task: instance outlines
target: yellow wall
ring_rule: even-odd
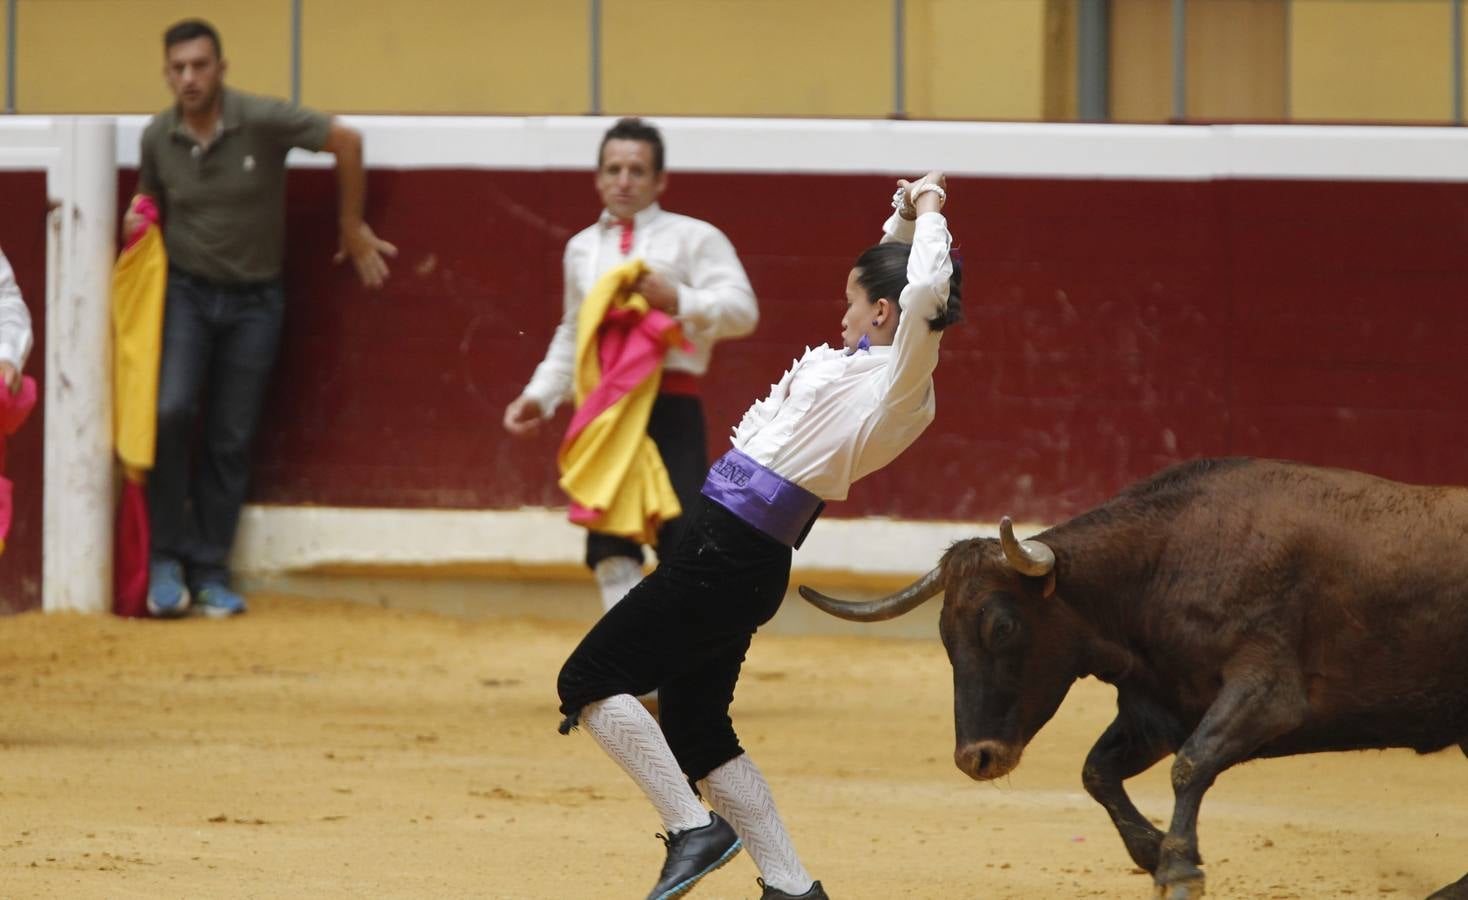
[[[1172,114],[1171,0],[1113,0],[1110,11],[1110,33],[1109,56],[1111,67],[1109,90],[1111,119],[1123,122],[1166,121]]]
[[[906,111],[914,118],[989,118],[1032,120],[1044,117],[1046,3],[1033,0],[907,0],[906,44]]]
[[[1263,119],[1280,121],[1286,114],[1286,72],[1287,6],[1278,0],[1192,0],[1187,7],[1186,61],[1187,65],[1186,110],[1189,120]]]
[[[609,113],[725,115],[791,115],[884,116],[892,111],[893,52],[891,0],[740,0],[736,2],[689,2],[685,0],[616,0],[603,4],[603,107]]]
[[[1291,115],[1296,119],[1329,119],[1407,121],[1449,121],[1452,113],[1451,86],[1450,6],[1442,0],[1303,0],[1293,5],[1290,40],[1291,70]]]
[[[155,112],[172,101],[163,81],[162,33],[177,20],[200,15],[201,7],[207,7],[207,18],[220,33],[230,85],[257,92],[287,96],[290,88],[290,0],[211,0],[206,4],[184,0],[19,0],[17,10],[17,111],[24,113],[92,113]]]
[[[1045,0],[1046,10],[1043,39],[1044,69],[1043,106],[1044,118],[1048,121],[1071,121],[1077,118],[1079,111],[1078,77],[1079,63],[1078,45],[1079,35],[1079,9],[1077,0]]]
[[[1189,0],[1186,6],[1184,59],[1185,85],[1184,118],[1190,121],[1244,120],[1281,120],[1286,115],[1286,7],[1281,0]],[[1111,9],[1111,113],[1116,121],[1170,121],[1173,117],[1172,0],[1114,0]]]
[[[602,0],[601,110],[611,113],[886,117],[894,111],[892,0]],[[577,114],[592,111],[589,0],[308,0],[303,4],[302,101],[328,111],[380,113]],[[1188,116],[1196,118],[1447,122],[1452,114],[1450,0],[1188,0]],[[291,90],[291,0],[18,0],[17,108],[21,113],[153,112],[170,102],[162,80],[161,31],[179,18],[204,13],[222,32],[232,86],[285,97]],[[906,0],[904,110],[912,118],[1067,119],[1075,111],[1075,0]],[[1171,0],[1111,0],[1111,113],[1116,121],[1164,121],[1172,117]],[[1468,94],[1468,70],[1457,75]]]
[[[302,103],[336,112],[391,113],[579,114],[590,111],[590,35],[587,0],[311,0],[303,5],[302,40]]]

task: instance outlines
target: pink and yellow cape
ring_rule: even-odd
[[[686,344],[676,320],[651,306],[633,287],[648,267],[636,259],[603,274],[582,304],[578,321],[574,382],[576,410],[558,453],[561,486],[571,498],[570,521],[590,529],[655,546],[659,524],[680,514],[681,507],[655,444],[647,434],[647,424],[660,384],[666,349]]]

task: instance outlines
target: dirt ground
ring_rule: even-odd
[[[157,622],[32,614],[0,619],[0,680],[8,697],[0,738],[0,897],[94,898],[372,897],[641,898],[654,881],[662,857],[658,823],[629,781],[583,734],[557,736],[553,676],[584,628],[573,622],[519,618],[466,619],[329,601],[256,596],[252,613],[236,621]],[[950,674],[937,640],[771,634],[755,640],[734,713],[747,749],[769,777],[807,866],[836,898],[1142,898],[1151,896],[1149,878],[1134,871],[1103,812],[1083,794],[1078,777],[1084,753],[1112,715],[1113,691],[1091,680],[1078,685],[1012,776],[999,785],[974,784],[952,767]],[[1225,774],[1204,802],[1200,829],[1211,898],[1422,897],[1468,870],[1468,761],[1457,751],[1422,758],[1403,752],[1319,756],[1254,764]],[[693,892],[700,898],[757,898],[754,864],[742,855]],[[1160,821],[1172,807],[1164,764],[1131,783],[1140,806]]]

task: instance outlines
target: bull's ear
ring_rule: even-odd
[[[1052,596],[1056,588],[1056,573],[1052,570],[1046,577],[1043,590],[1043,597],[1047,599]]]

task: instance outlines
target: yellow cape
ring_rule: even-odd
[[[139,482],[154,463],[156,431],[156,412],[165,292],[167,280],[167,258],[159,227],[150,224],[141,238],[123,252],[114,267],[112,286],[112,315],[114,334],[114,436],[116,452],[129,479]]]

